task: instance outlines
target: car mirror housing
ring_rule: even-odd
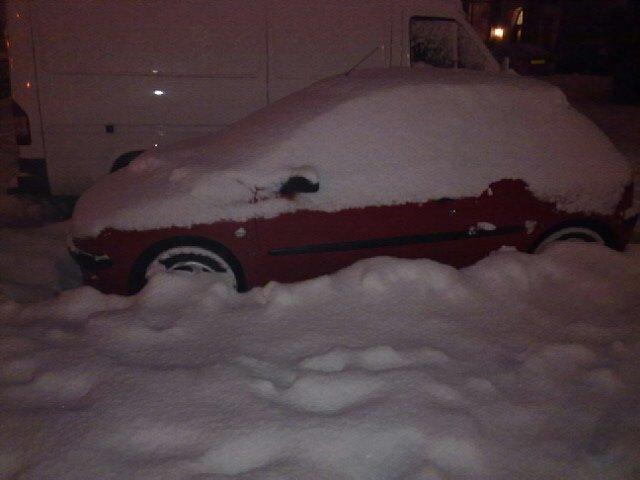
[[[298,193],[313,193],[319,191],[319,184],[317,181],[313,181],[306,177],[298,175],[295,175],[288,178],[286,182],[282,184],[279,191],[280,195],[289,196]]]

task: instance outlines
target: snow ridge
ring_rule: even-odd
[[[593,244],[556,245],[540,256],[501,251],[465,270],[457,270],[428,260],[368,259],[333,275],[291,285],[271,284],[241,295],[205,279],[160,274],[136,297],[106,296],[83,286],[44,303],[19,304],[5,300],[0,306],[0,477],[26,480],[239,478],[244,479],[448,479],[633,478],[640,458],[640,380],[640,250],[618,253]]]

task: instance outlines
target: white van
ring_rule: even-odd
[[[404,66],[425,63],[442,67],[496,71],[500,68],[466,21],[459,1],[447,0],[7,0],[7,30],[13,95],[21,163],[26,173],[46,175],[47,180],[34,183],[56,195],[77,195],[109,171],[117,160],[119,165],[142,150],[220,129],[262,107],[321,78],[357,68]],[[28,176],[21,177],[27,188],[34,185]]]

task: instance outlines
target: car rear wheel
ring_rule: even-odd
[[[177,238],[155,245],[143,254],[132,270],[130,292],[135,293],[141,289],[151,277],[160,273],[169,272],[188,276],[203,275],[211,275],[212,280],[220,282],[231,288],[241,291],[245,291],[244,278],[242,269],[233,255],[225,248],[215,242],[206,239],[194,238],[187,241]]]
[[[560,229],[548,235],[538,244],[534,250],[534,253],[540,253],[548,249],[550,245],[559,242],[569,242],[592,243],[607,245],[607,243],[603,237],[597,231],[585,227],[573,226]]]

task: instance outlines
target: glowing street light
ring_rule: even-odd
[[[491,28],[491,39],[499,41],[503,40],[505,32],[504,28],[500,26],[496,26]]]

